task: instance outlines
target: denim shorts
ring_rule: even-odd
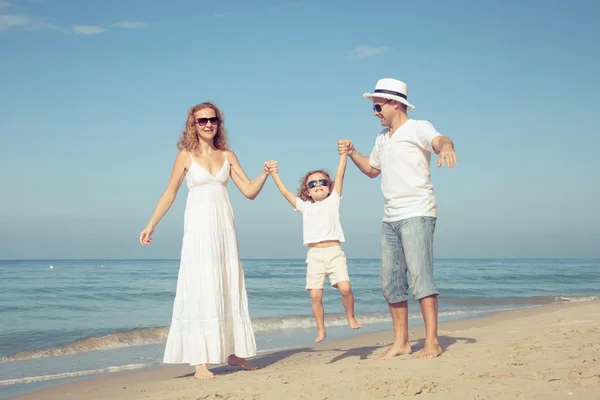
[[[410,285],[413,297],[418,300],[428,296],[439,294],[436,287],[433,274],[433,239],[437,217],[419,216],[391,222],[383,222],[380,239],[382,260],[381,269],[381,284],[383,295],[388,303],[396,303],[408,300],[408,291],[409,287],[408,276],[410,276]]]

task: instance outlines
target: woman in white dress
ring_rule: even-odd
[[[250,180],[240,165],[236,156],[228,147],[223,115],[213,103],[206,102],[190,108],[185,129],[177,146],[179,150],[167,188],[160,200],[147,226],[140,234],[141,245],[150,245],[155,227],[171,206],[184,178],[189,189],[184,218],[184,232],[179,273],[171,323],[167,340],[163,363],[187,363],[195,366],[195,379],[211,379],[215,376],[207,369],[207,364],[220,364],[226,362],[248,370],[257,368],[245,359],[256,355],[256,347],[254,334],[249,316],[243,270],[240,261],[233,215],[226,187],[230,177],[243,195],[250,199],[255,199],[263,187],[268,175],[265,168],[256,179]]]

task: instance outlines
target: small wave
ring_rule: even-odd
[[[596,296],[557,296],[559,297],[555,297],[555,302],[560,303],[575,303],[582,302],[595,301],[600,299],[600,297]]]
[[[588,295],[583,296],[543,296],[521,297],[453,297],[455,296],[444,297],[444,301],[451,304],[486,306],[507,306],[516,305],[520,306],[527,305],[540,305],[562,303],[594,301],[600,299],[600,296]]]
[[[72,372],[49,375],[30,377],[16,379],[0,380],[0,386],[7,386],[11,385],[32,383],[37,382],[58,379],[67,378],[90,375],[111,372],[116,372],[128,370],[140,369],[148,366],[152,364],[126,364],[128,365],[115,366],[99,369]]]
[[[99,337],[93,337],[50,348],[31,350],[20,352],[12,355],[0,357],[0,363],[16,361],[20,361],[44,358],[83,354],[91,351],[106,350],[112,350],[125,347],[144,345],[158,343],[165,341],[168,333],[168,328],[163,327],[157,328],[142,328],[119,332]]]

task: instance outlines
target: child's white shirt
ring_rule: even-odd
[[[345,242],[344,236],[340,221],[340,202],[341,198],[334,189],[326,199],[318,202],[304,201],[299,198],[296,199],[296,210],[302,213],[303,217],[303,245],[329,240],[337,240],[341,242]]]

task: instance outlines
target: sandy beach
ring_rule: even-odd
[[[377,359],[393,337],[391,331],[365,334],[348,340],[323,343],[315,346],[283,350],[257,356],[253,360],[261,369],[249,372],[226,366],[212,368],[218,375],[214,381],[198,381],[193,379],[190,366],[178,366],[104,376],[46,389],[18,397],[16,399],[54,400],[59,399],[123,399],[204,399],[381,399],[411,397],[443,399],[600,399],[600,300],[580,303],[553,305],[504,312],[481,318],[440,324],[440,341],[445,351],[439,358],[432,360],[416,360],[407,355],[383,361]],[[415,353],[423,346],[423,326],[411,328],[411,344]]]

